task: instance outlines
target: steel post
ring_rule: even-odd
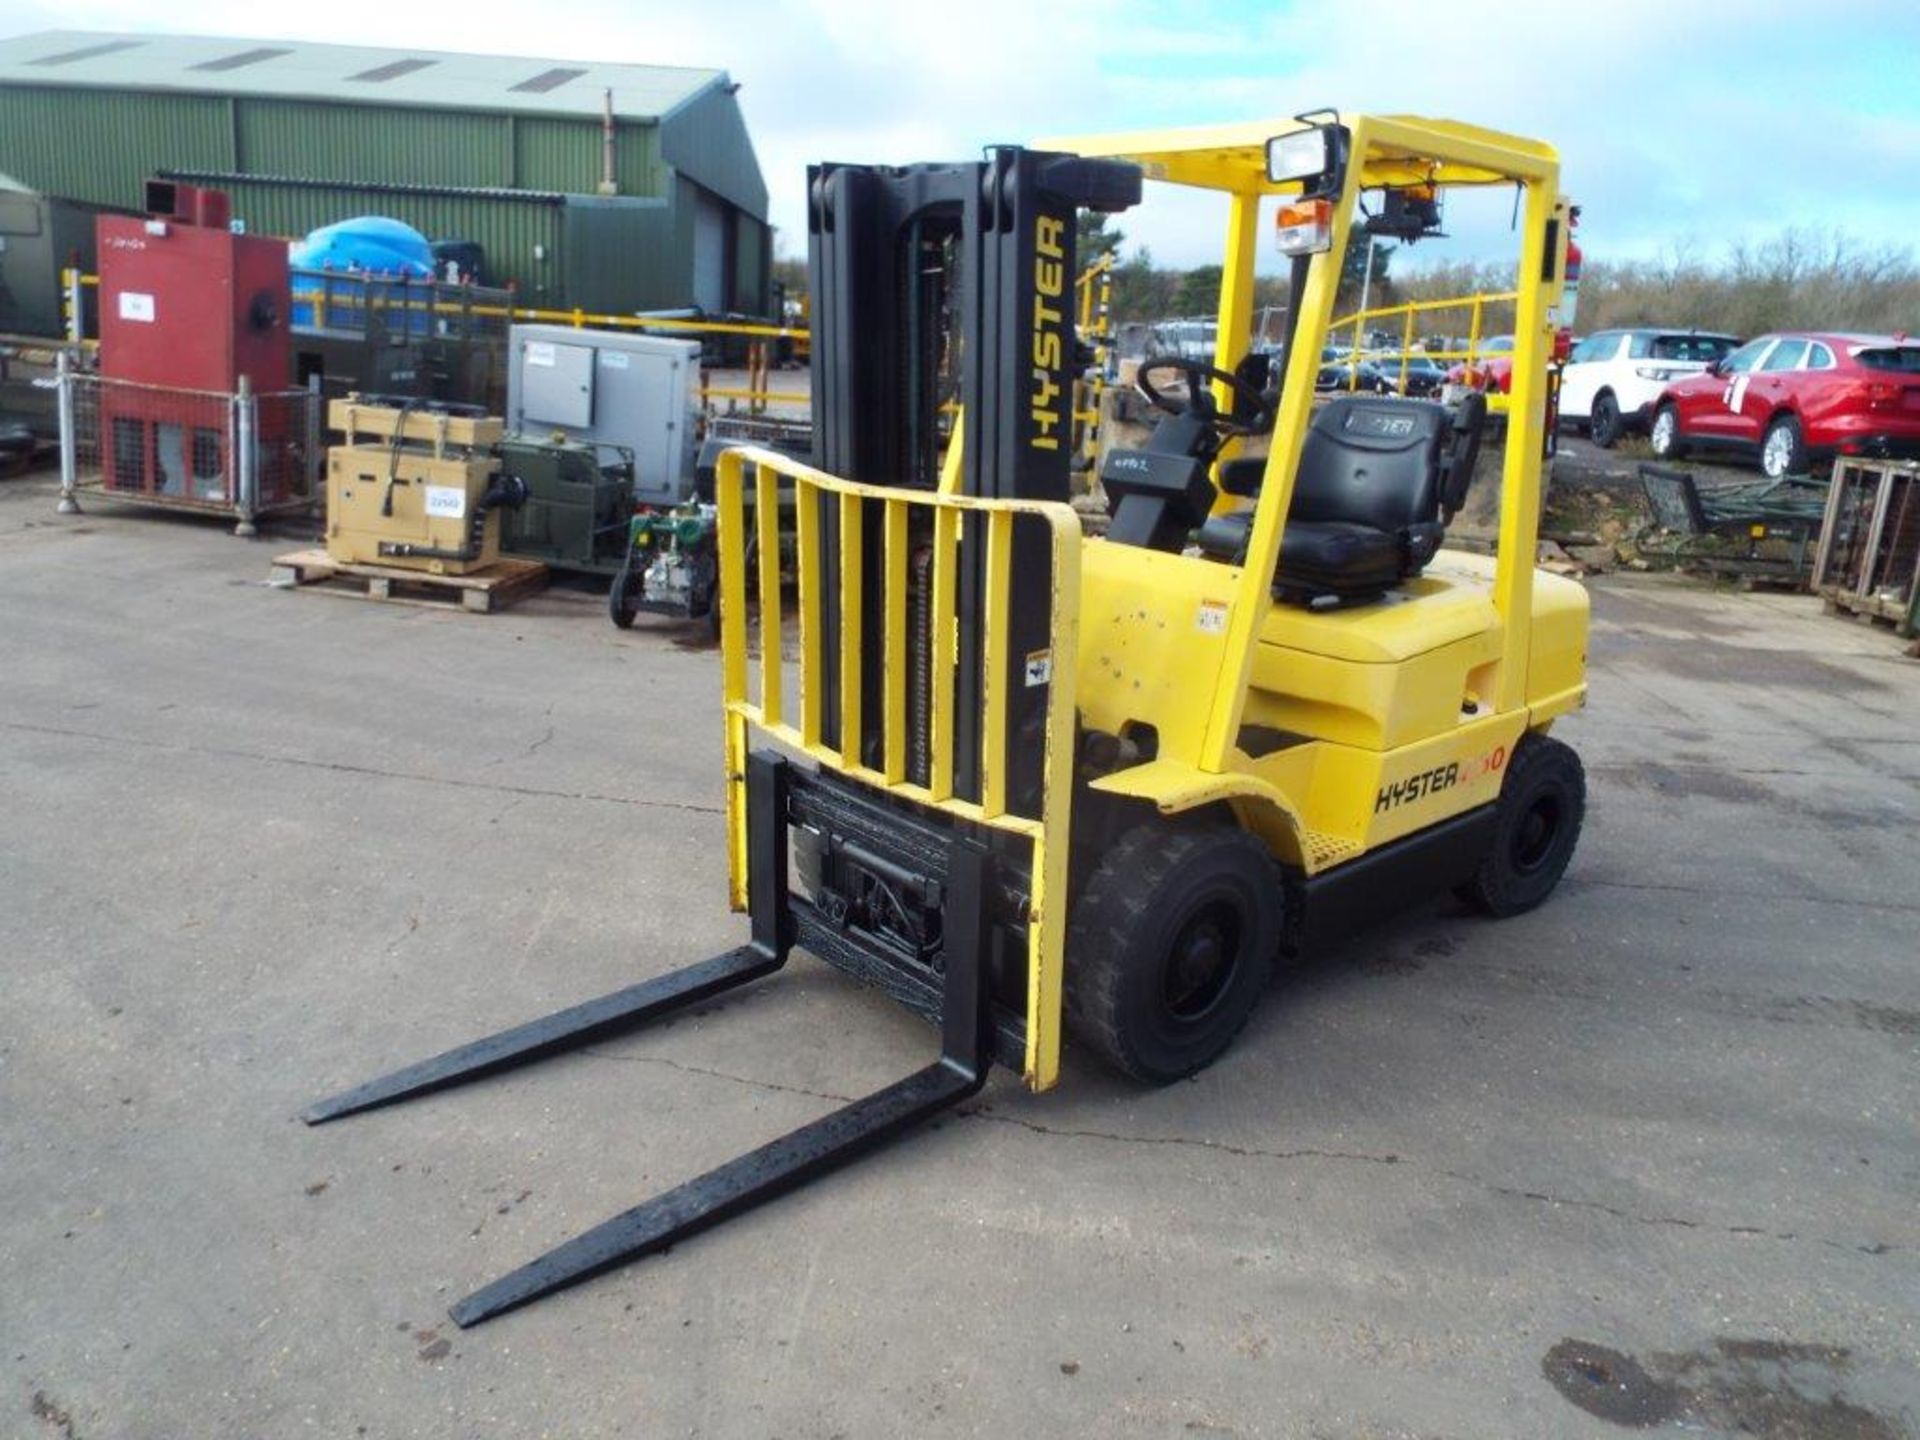
[[[321,419],[324,407],[321,386],[321,376],[316,373],[308,377],[303,454],[303,463],[306,485],[305,492],[310,506],[317,504],[323,473],[321,437],[322,430]]]
[[[237,390],[232,400],[232,449],[235,505],[237,520],[234,532],[237,537],[252,538],[258,533],[254,521],[257,497],[257,401],[249,377],[243,374],[239,377]]]
[[[76,381],[70,352],[64,348],[57,352],[57,410],[58,414],[61,491],[57,509],[58,514],[81,514],[75,491],[77,478],[77,434],[74,389]]]

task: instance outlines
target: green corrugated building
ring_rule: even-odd
[[[298,237],[324,224],[364,214],[392,215],[438,239],[472,240],[484,249],[488,284],[513,284],[525,305],[616,312],[697,306],[707,310],[766,314],[771,250],[766,188],[730,80],[723,70],[545,60],[299,42],[60,31],[0,40],[0,170],[43,193],[104,205],[138,207],[150,175],[224,188],[251,231]]]

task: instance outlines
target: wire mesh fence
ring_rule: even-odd
[[[307,507],[316,501],[320,459],[319,396],[312,391],[221,392],[146,385],[67,370],[62,377],[62,487],[156,506],[231,514],[245,523],[260,515]]]

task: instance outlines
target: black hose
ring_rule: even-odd
[[[416,398],[409,398],[401,404],[395,426],[390,439],[389,456],[389,474],[383,497],[381,512],[383,518],[392,518],[394,491],[399,481],[397,472],[405,437],[405,430],[408,417],[421,402]]]

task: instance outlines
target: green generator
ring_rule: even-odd
[[[506,514],[500,549],[514,556],[541,561],[558,570],[614,576],[623,568],[628,548],[629,523],[635,512],[633,496],[635,465],[631,450],[557,438],[545,439],[517,435],[504,438],[498,446],[501,473],[521,479],[528,497],[521,509]],[[603,457],[610,454],[617,457],[609,464]]]
[[[635,462],[631,450],[556,436],[546,439],[510,435],[498,447],[501,472],[524,482],[528,498],[519,510],[506,513],[500,548],[515,556],[543,561],[555,569],[610,577],[609,612],[614,624],[627,629],[642,610],[679,619],[714,621],[717,563],[713,506],[695,502],[669,507],[639,506],[634,499]],[[609,452],[620,457],[609,464],[602,458]]]

